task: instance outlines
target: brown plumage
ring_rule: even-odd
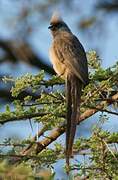
[[[51,20],[51,22],[49,28],[51,30],[53,37],[53,41],[52,45],[50,49],[50,56],[53,66],[54,69],[58,75],[65,79],[66,83],[66,90],[67,110],[67,116],[66,121],[67,119],[66,134],[66,162],[69,167],[69,160],[72,153],[72,147],[73,145],[77,122],[79,121],[80,111],[80,103],[82,87],[88,84],[88,68],[86,54],[83,47],[77,37],[73,35],[70,29],[60,17],[56,15],[57,16],[54,15]]]

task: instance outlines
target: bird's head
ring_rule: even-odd
[[[53,15],[50,22],[50,26],[48,27],[51,31],[53,36],[55,36],[61,32],[65,31],[70,32],[71,32],[69,28],[65,22],[63,20],[58,14],[53,14]]]

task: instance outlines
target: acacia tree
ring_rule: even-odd
[[[6,111],[0,113],[0,122],[1,126],[6,123],[23,120],[27,120],[34,121],[34,123],[39,123],[41,127],[34,137],[23,140],[6,139],[2,141],[0,152],[0,175],[1,179],[8,179],[12,177],[12,179],[34,179],[43,176],[40,172],[41,168],[52,168],[54,163],[61,159],[65,159],[65,149],[63,145],[56,142],[56,139],[65,132],[66,124],[65,113],[66,115],[66,106],[64,86],[64,81],[60,77],[54,76],[46,81],[44,71],[40,71],[38,75],[27,74],[18,78],[10,77],[4,77],[4,83],[12,83],[13,85],[10,92],[14,99],[12,103],[14,107],[13,111],[9,105],[6,105]],[[72,179],[80,178],[89,179],[116,179],[118,175],[117,173],[118,163],[117,159],[118,155],[116,144],[118,141],[118,133],[111,133],[102,129],[102,124],[109,118],[108,114],[113,114],[117,116],[118,98],[118,80],[117,82],[118,74],[118,63],[107,69],[103,69],[100,64],[100,59],[94,50],[87,53],[89,65],[89,70],[90,84],[82,91],[81,108],[81,115],[78,124],[92,116],[99,111],[99,123],[93,128],[91,137],[86,139],[84,138],[80,138],[76,139],[73,150],[73,158],[77,159],[76,162],[71,164],[71,176],[73,175]],[[47,175],[46,179],[54,179],[55,172],[47,171],[43,174]],[[81,164],[77,155],[83,155],[84,157],[88,156],[88,160],[85,163],[85,157]],[[21,100],[18,98],[24,91],[27,92]],[[47,146],[53,143],[53,147]],[[11,148],[6,149],[8,145]],[[112,118],[108,120],[112,122]],[[38,169],[37,172],[33,170]]]
[[[84,33],[84,37],[86,34],[86,42],[88,37],[93,37],[91,42],[95,44],[94,47],[100,48],[103,51],[102,41],[96,41],[96,37],[101,35],[104,40],[109,38],[102,35],[109,31],[108,22],[110,22],[117,17],[118,4],[117,0],[110,1],[106,0],[93,1],[90,6],[91,6],[89,16],[86,12],[86,6],[81,7],[83,1],[78,1],[78,4],[74,4],[74,1],[66,0],[63,1],[59,0],[52,1],[48,0],[44,1],[25,0],[17,1],[5,0],[0,2],[0,16],[4,23],[0,23],[1,26],[5,23],[6,31],[12,31],[10,38],[6,37],[4,39],[0,33],[0,65],[12,63],[18,69],[17,63],[27,64],[39,70],[43,69],[45,72],[41,71],[35,76],[28,74],[19,78],[3,77],[8,75],[0,72],[0,94],[1,106],[3,106],[2,102],[9,103],[6,107],[6,111],[0,113],[0,123],[2,128],[4,124],[11,122],[21,121],[32,121],[36,124],[40,124],[41,127],[34,137],[23,140],[16,139],[2,139],[0,145],[0,179],[7,179],[35,179],[42,176],[41,168],[49,167],[52,168],[53,164],[59,160],[65,158],[65,152],[64,145],[57,143],[56,139],[62,135],[65,131],[66,123],[65,117],[66,111],[66,107],[64,86],[64,82],[58,77],[54,76],[47,80],[46,74],[54,75],[53,69],[45,62],[40,49],[37,54],[31,40],[32,34],[38,33],[34,31],[42,26],[44,21],[48,19],[50,15],[50,10],[61,4],[65,11],[68,9],[71,14],[76,12],[76,26],[79,27],[79,32]],[[71,165],[71,174],[77,178],[81,177],[83,174],[83,178],[95,179],[117,179],[117,148],[116,146],[118,134],[102,130],[102,125],[104,121],[108,121],[112,122],[113,117],[108,115],[111,114],[117,116],[117,110],[118,98],[117,89],[118,85],[117,81],[118,73],[118,67],[117,62],[114,66],[107,69],[103,69],[100,64],[99,58],[94,51],[88,53],[89,66],[90,72],[90,84],[84,89],[81,104],[81,114],[80,121],[78,124],[92,116],[95,118],[94,114],[98,112],[99,118],[99,123],[93,128],[91,137],[87,139],[81,138],[75,140],[73,152],[74,158],[78,160],[73,162]],[[43,169],[45,176],[55,179],[54,173]],[[77,155],[80,154],[84,159],[82,163]],[[40,44],[41,38],[38,38],[38,44]],[[53,144],[53,148],[50,148],[49,144]],[[2,31],[0,26],[0,32],[4,32],[4,27]],[[87,9],[89,9],[89,2],[87,5]],[[16,14],[13,12],[17,10]]]

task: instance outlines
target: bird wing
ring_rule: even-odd
[[[63,63],[65,64],[67,68],[71,70],[71,72],[75,74],[85,85],[88,84],[88,68],[86,54],[83,47],[80,42],[77,38],[77,37],[72,34],[68,33],[68,34],[61,36],[61,38],[57,39],[56,42],[55,50],[58,49],[58,56],[60,53],[60,55],[59,59],[63,59]]]

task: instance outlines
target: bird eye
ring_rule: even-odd
[[[49,25],[48,29],[52,29],[53,27],[54,26],[50,24],[50,27]]]

